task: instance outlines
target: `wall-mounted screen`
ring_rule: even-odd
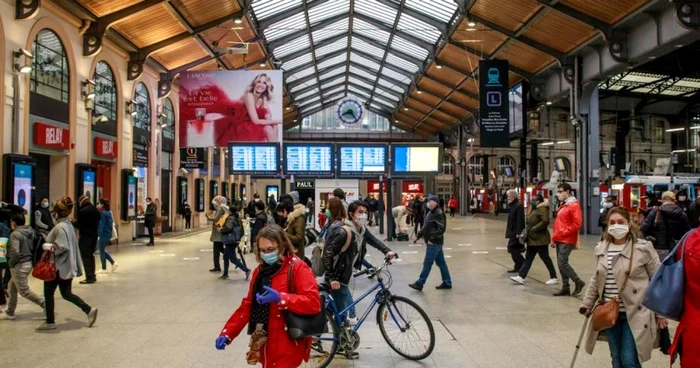
[[[284,146],[284,171],[286,175],[291,175],[315,177],[331,177],[334,175],[333,166],[334,160],[333,153],[333,144],[313,143],[285,143]]]
[[[422,174],[435,174],[440,172],[440,161],[442,154],[442,146],[438,144],[406,144],[404,145],[392,145],[393,173],[399,175]]]
[[[514,133],[519,132],[523,130],[523,121],[524,117],[523,104],[523,89],[522,84],[518,84],[518,85],[510,89],[509,94],[510,95],[509,102],[510,131],[510,133]]]
[[[387,145],[362,145],[338,144],[338,155],[339,159],[338,166],[338,176],[343,178],[354,177],[377,177],[385,173],[386,169],[388,153]]]
[[[229,152],[229,166],[231,169],[231,174],[244,174],[258,176],[278,176],[278,171],[280,158],[279,149],[279,144],[275,143],[229,143],[228,148]]]

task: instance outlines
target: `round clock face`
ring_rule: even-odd
[[[343,125],[348,126],[353,126],[360,122],[362,118],[363,114],[363,109],[361,104],[357,100],[350,98],[341,100],[338,104],[337,111],[337,118]]]

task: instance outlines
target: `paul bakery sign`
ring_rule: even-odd
[[[34,122],[34,144],[43,148],[46,148],[58,150],[69,150],[69,143],[70,135],[69,131],[70,130],[38,122]]]
[[[118,155],[118,146],[116,141],[111,140],[98,137],[94,137],[94,152],[96,156],[108,158],[116,158]]]

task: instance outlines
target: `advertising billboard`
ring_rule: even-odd
[[[267,71],[235,70],[236,71],[200,71],[184,72],[180,74],[180,88],[179,121],[180,147],[226,147],[229,142],[282,142],[283,102],[283,80],[282,71],[266,70]]]

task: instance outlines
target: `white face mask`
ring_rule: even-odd
[[[429,201],[427,205],[428,207],[431,211],[436,209],[438,205],[436,202],[432,201]]]
[[[609,208],[613,207],[613,203],[611,202],[604,202],[603,207],[605,208]]]
[[[615,224],[613,225],[609,225],[607,232],[617,240],[620,240],[626,237],[629,232],[629,226],[627,225],[619,224]]]
[[[368,219],[368,215],[363,213],[364,214],[358,214],[355,219],[355,221],[360,227],[364,227],[367,225]]]

